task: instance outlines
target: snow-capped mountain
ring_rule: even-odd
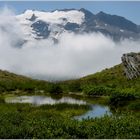
[[[111,37],[115,40],[119,40],[123,38],[138,39],[140,38],[140,26],[122,17],[115,15],[110,15],[103,12],[100,12],[96,15],[87,10],[82,8],[82,9],[77,10],[75,9],[71,9],[57,10],[49,12],[44,11],[28,10],[21,14],[16,16],[16,18],[21,25],[22,29],[26,36],[25,40],[40,39],[52,38],[52,39],[56,41],[60,35],[64,32],[73,32],[79,34],[85,33],[100,32]]]

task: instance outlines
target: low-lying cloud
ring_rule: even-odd
[[[11,71],[15,73],[31,76],[35,78],[43,79],[48,80],[63,80],[76,78],[100,71],[105,68],[113,66],[121,62],[121,57],[123,53],[132,52],[132,51],[136,52],[140,51],[140,42],[138,41],[124,40],[116,44],[111,38],[105,36],[100,33],[96,33],[88,34],[77,35],[73,33],[64,33],[60,36],[58,44],[54,44],[50,39],[42,40],[36,40],[27,42],[20,48],[17,47],[18,42],[24,38],[24,35],[21,29],[20,25],[16,20],[14,14],[9,11],[8,9],[0,10],[0,69]]]

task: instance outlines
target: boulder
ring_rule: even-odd
[[[122,58],[121,56],[123,67],[124,65],[124,71],[128,79],[132,79],[136,78],[140,76],[140,53],[136,53],[132,52],[131,53],[123,54]]]

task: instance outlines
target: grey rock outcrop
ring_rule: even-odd
[[[136,53],[130,52],[132,53],[123,54],[122,59],[121,57],[124,68],[124,71],[128,79],[131,79],[136,78],[140,76],[140,53]]]

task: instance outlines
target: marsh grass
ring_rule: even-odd
[[[86,111],[90,109],[89,105],[62,104],[35,106],[30,104],[26,104],[14,103],[15,104],[7,103],[1,103],[0,108],[0,138],[11,138],[15,139],[17,138],[21,139],[25,138],[36,139],[45,139],[50,138],[48,139],[61,138],[70,138],[72,139],[77,138],[78,139],[87,138],[132,138],[130,139],[136,138],[140,138],[140,121],[139,117],[134,115],[133,113],[129,113],[122,115],[121,114],[117,115],[106,116],[99,118],[90,119],[79,121],[72,119],[72,117],[85,113]]]
[[[121,117],[117,116],[105,116],[101,118],[98,118],[86,120],[81,121],[73,120],[67,117],[67,115],[68,111],[71,115],[73,113],[73,109],[67,110],[58,111],[52,108],[53,109],[45,109],[41,107],[37,108],[35,108],[29,105],[25,105],[22,109],[21,107],[22,112],[18,110],[19,108],[18,104],[14,104],[16,105],[10,107],[8,111],[6,110],[5,112],[5,108],[9,107],[9,103],[7,107],[4,104],[3,108],[0,108],[0,126],[1,126],[0,133],[0,138],[11,138],[15,139],[18,138],[35,139],[35,138],[39,139],[40,138],[44,139],[50,138],[48,139],[61,138],[72,138],[70,139],[79,138],[79,139],[86,138],[140,138],[139,131],[140,121],[136,117],[131,114],[122,115]]]

